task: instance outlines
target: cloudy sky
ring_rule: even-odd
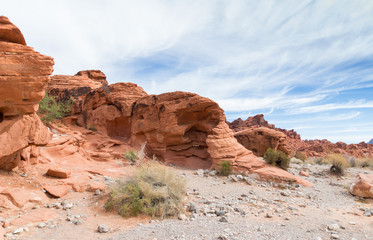
[[[229,121],[239,117],[243,119],[262,112],[268,121],[281,128],[294,129],[305,139],[325,139],[355,143],[371,140],[373,134],[373,1],[353,0],[280,0],[199,0],[171,1],[163,0],[135,1],[113,0],[109,1],[89,0],[62,0],[58,1],[42,0],[1,0],[1,15],[5,15],[22,30],[28,44],[41,53],[55,57],[55,74],[74,74],[80,70],[91,69],[100,69],[106,74],[109,82],[136,82],[149,93],[155,94],[177,90],[194,92],[217,101],[226,112]]]

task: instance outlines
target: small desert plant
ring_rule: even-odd
[[[220,167],[219,171],[218,171],[220,175],[224,176],[228,176],[232,173],[232,169],[230,165],[230,162],[229,161],[225,161],[223,162],[222,162]]]
[[[373,158],[366,157],[364,158],[360,158],[356,159],[356,165],[363,168],[369,168],[373,169]]]
[[[128,152],[127,150],[124,156],[126,159],[132,163],[136,163],[136,161],[138,158],[138,157],[135,151],[133,150],[129,150]]]
[[[297,152],[294,157],[303,161],[307,160],[306,159],[306,156],[301,152]]]
[[[290,159],[287,154],[281,151],[277,151],[269,147],[263,157],[266,161],[268,163],[274,166],[277,166],[281,168],[286,170],[289,167]]]
[[[40,103],[39,104],[39,108],[38,112],[41,116],[41,120],[45,123],[49,123],[53,121],[53,120],[60,119],[66,117],[68,113],[69,113],[71,108],[72,100],[69,100],[64,102],[56,100],[55,98],[46,93],[44,97]]]
[[[150,216],[163,218],[179,214],[183,208],[183,197],[185,193],[185,187],[186,183],[184,179],[177,178],[173,170],[166,167],[157,162],[151,161],[136,168],[134,176],[127,180],[119,180],[112,186],[109,198],[105,205],[106,211],[117,210],[120,215],[127,217],[132,216],[136,216],[139,214],[145,214]]]
[[[330,172],[335,175],[339,175],[340,176],[345,174],[345,169],[349,167],[350,165],[350,164],[346,157],[341,154],[334,153],[329,155],[323,160],[327,163],[333,164],[332,165],[330,169]]]

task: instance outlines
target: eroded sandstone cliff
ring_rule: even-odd
[[[38,150],[38,146],[44,145],[48,143],[50,136],[48,129],[42,123],[36,113],[39,103],[42,99],[45,93],[45,87],[53,70],[54,63],[52,58],[41,54],[35,51],[31,47],[27,46],[21,31],[9,21],[7,17],[1,16],[0,19],[0,120],[0,168],[5,169],[11,169],[29,163],[37,163]]]

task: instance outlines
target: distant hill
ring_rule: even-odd
[[[373,138],[367,143],[369,144],[373,144]]]

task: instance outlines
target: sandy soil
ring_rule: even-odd
[[[188,195],[185,199],[186,207],[186,216],[179,216],[183,219],[154,220],[144,217],[125,219],[114,213],[108,213],[104,211],[103,204],[105,200],[105,192],[98,195],[89,192],[79,193],[73,192],[60,199],[49,199],[49,204],[44,204],[41,208],[51,208],[57,213],[57,217],[52,220],[46,221],[41,229],[38,222],[23,226],[13,226],[4,230],[10,233],[21,227],[26,227],[25,231],[18,234],[8,234],[7,239],[110,239],[114,240],[123,239],[295,239],[373,239],[373,217],[364,216],[364,210],[373,208],[373,200],[363,199],[352,196],[347,189],[353,181],[353,177],[360,172],[372,173],[373,171],[364,169],[350,168],[346,176],[340,178],[329,175],[328,170],[329,166],[292,164],[290,171],[296,174],[301,170],[307,171],[310,175],[307,179],[315,185],[311,188],[305,188],[301,186],[262,182],[249,178],[238,182],[225,177],[212,176],[208,174],[201,176],[197,175],[195,170],[176,169],[179,176],[187,179]],[[97,233],[98,224],[105,224],[109,229],[109,233]],[[64,210],[61,203],[73,203],[72,209]],[[109,185],[112,179],[97,176],[98,180],[104,181]],[[9,181],[15,184],[18,176],[13,176]],[[127,171],[132,171],[129,165]],[[191,204],[193,212],[189,211]]]

